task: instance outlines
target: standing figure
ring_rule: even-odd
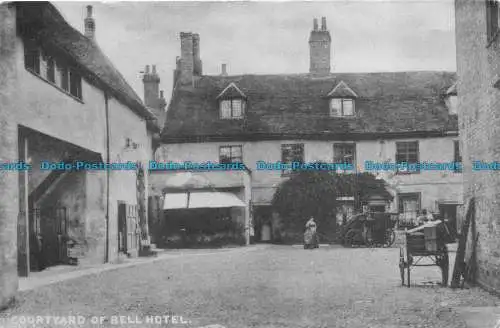
[[[317,225],[312,216],[307,222],[305,226],[306,230],[304,236],[304,247],[305,249],[312,248],[319,248],[319,245],[317,233],[316,234]]]

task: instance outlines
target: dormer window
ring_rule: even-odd
[[[219,102],[219,115],[221,119],[240,119],[244,118],[246,109],[246,96],[234,83],[230,83],[218,96],[217,98]]]
[[[330,115],[331,117],[335,117],[354,116],[354,99],[342,98],[334,98],[330,99]]]
[[[246,101],[241,98],[232,98],[228,99],[224,99],[220,100],[220,119],[240,119],[244,117],[244,113],[246,105]]]
[[[330,117],[353,117],[355,114],[355,100],[358,96],[344,81],[340,81],[332,90],[327,96],[329,99],[329,109]]]

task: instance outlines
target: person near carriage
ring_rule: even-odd
[[[313,217],[311,217],[307,222],[305,226],[306,230],[304,236],[304,248],[317,248],[319,247],[319,243],[317,233],[317,225]]]

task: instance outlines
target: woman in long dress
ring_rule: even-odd
[[[306,245],[313,246],[314,248],[318,247],[318,241],[316,232],[317,226],[316,222],[315,222],[313,217],[312,216],[306,224],[306,234],[305,243]]]

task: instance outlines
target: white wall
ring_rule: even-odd
[[[262,203],[271,199],[274,190],[283,180],[280,171],[257,171],[255,162],[260,161],[276,162],[281,160],[281,145],[291,143],[304,143],[305,161],[309,162],[318,161],[333,162],[333,147],[334,141],[319,141],[288,140],[284,141],[236,142],[217,142],[162,145],[156,155],[159,160],[164,161],[182,162],[186,161],[199,162],[205,162],[209,161],[218,162],[219,158],[219,147],[227,145],[243,145],[243,161],[252,171],[252,186],[254,203]],[[388,179],[391,184],[397,185],[398,192],[421,192],[422,207],[435,210],[435,200],[462,201],[462,174],[448,171],[423,171],[418,174],[392,176]],[[412,141],[419,140],[420,161],[449,162],[454,161],[454,146],[453,142],[457,137],[449,137],[436,138],[385,140],[383,144],[379,141],[364,141],[356,142],[356,154],[358,167],[363,171],[364,162],[369,160],[382,162],[388,160],[395,162],[396,146],[396,141]],[[396,202],[392,205],[396,209]]]

